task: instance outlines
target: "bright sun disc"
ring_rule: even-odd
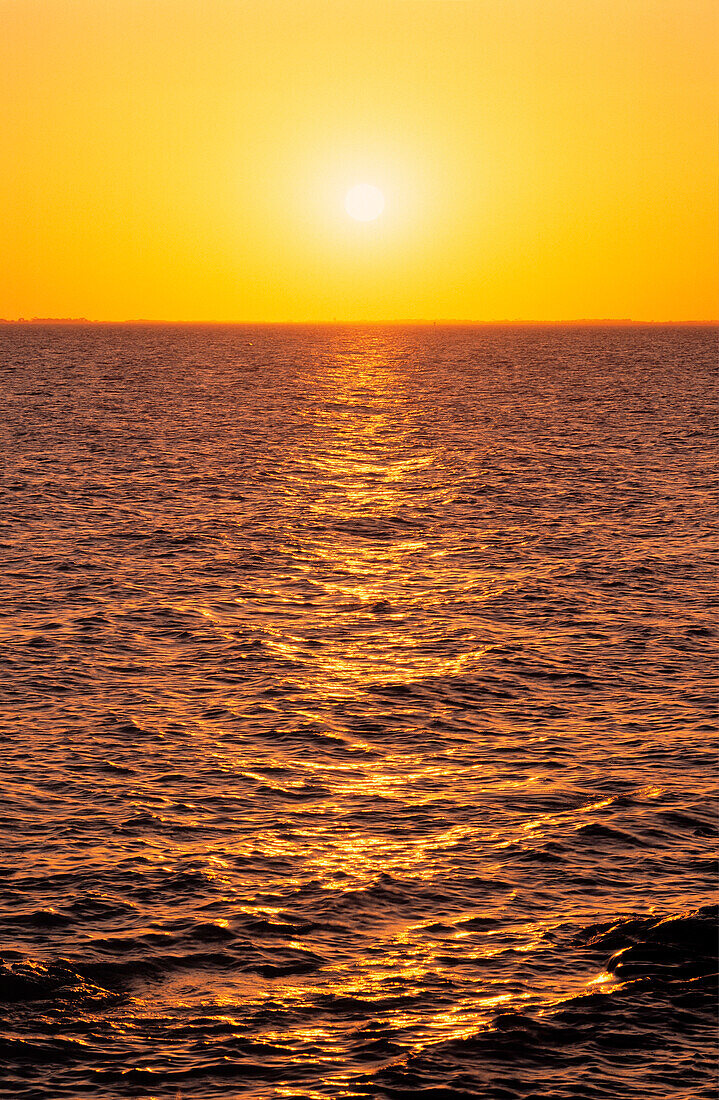
[[[345,200],[345,209],[352,218],[359,221],[370,221],[376,219],[383,212],[385,205],[384,195],[376,186],[364,183],[353,186],[347,193]]]

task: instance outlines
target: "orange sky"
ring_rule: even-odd
[[[84,316],[101,320],[139,318],[190,320],[570,319],[703,320],[717,316],[717,94],[719,3],[708,0],[0,0],[1,238],[0,316]],[[385,211],[375,222],[353,222],[344,211],[344,195],[357,182],[371,182],[385,193]]]

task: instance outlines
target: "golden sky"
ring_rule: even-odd
[[[238,320],[522,319],[627,318],[638,320],[703,320],[717,316],[717,93],[719,5],[715,0],[0,0],[0,248],[0,316],[84,316],[95,319]],[[356,222],[345,213],[345,194],[356,183],[370,183],[383,192],[386,208],[375,221]]]

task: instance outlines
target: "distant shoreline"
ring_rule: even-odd
[[[123,320],[93,320],[86,318],[46,318],[35,317],[12,319],[0,318],[0,326],[92,326],[217,327],[239,327],[254,328],[277,327],[376,327],[391,326],[493,328],[522,327],[548,328],[595,327],[637,328],[656,327],[719,327],[719,319],[703,320],[673,320],[669,321],[589,318],[552,321],[530,320],[506,320],[484,321],[453,319],[426,320],[422,319],[352,320],[256,321],[127,319]]]

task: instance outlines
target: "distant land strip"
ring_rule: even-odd
[[[501,319],[487,321],[440,318],[434,320],[422,319],[344,320],[288,320],[276,321],[220,320],[167,320],[136,318],[117,320],[57,317],[20,317],[15,319],[0,318],[0,325],[83,325],[100,326],[104,325],[151,326],[233,326],[256,327],[305,326],[375,326],[392,325],[413,326],[496,327],[503,326],[550,327],[595,326],[618,327],[661,327],[684,326],[694,327],[719,325],[719,319],[659,320],[638,320],[627,318],[585,318],[554,320]]]

